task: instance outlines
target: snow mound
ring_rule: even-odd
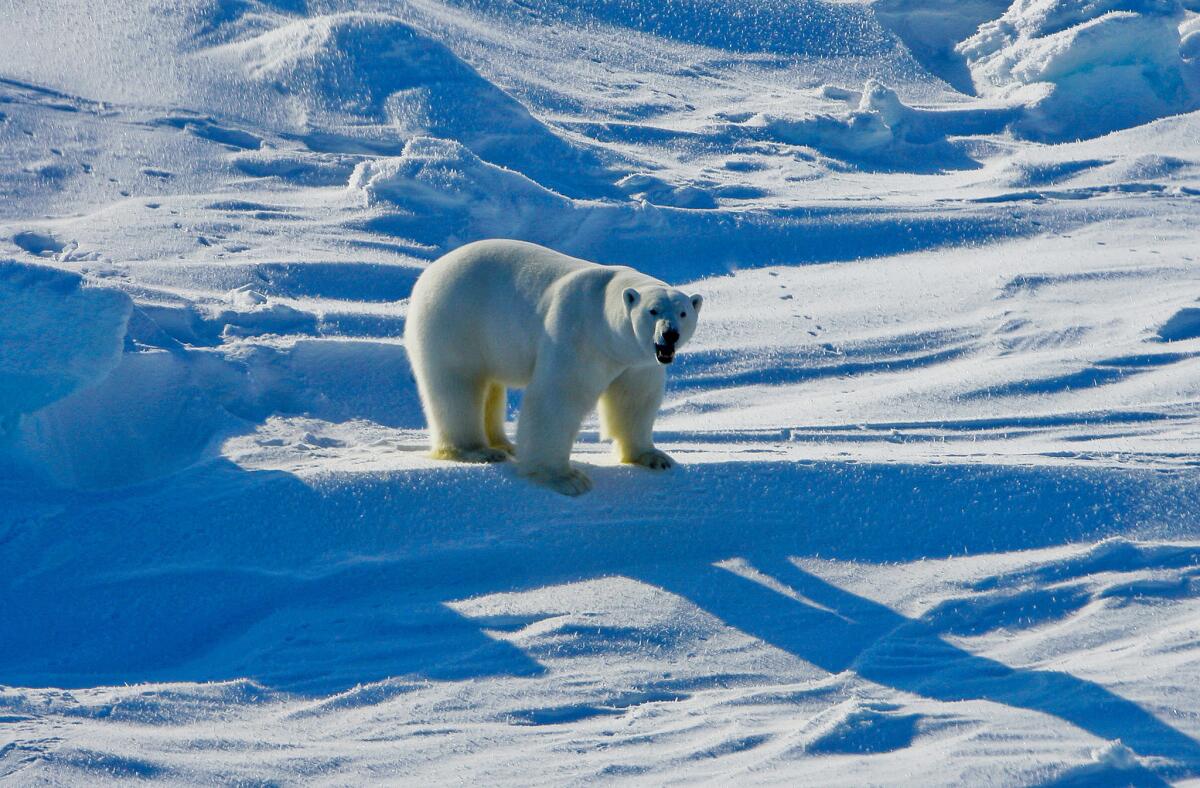
[[[191,358],[179,353],[159,351],[124,353],[115,369],[97,384],[52,404],[23,419],[17,429],[8,463],[19,477],[52,483],[56,487],[94,489],[122,486],[167,475],[194,462],[208,450],[215,436],[246,426],[225,407],[240,394],[244,379],[232,368],[213,359]]]
[[[1025,116],[1012,127],[1020,135],[1036,140],[1059,141],[1091,137],[1193,109],[1198,105],[1190,39],[1180,40],[1186,10],[1177,0],[1016,0],[1000,18],[982,25],[974,35],[959,44],[956,51],[965,58],[977,93],[1027,104]]]
[[[419,227],[424,239],[439,239],[449,247],[482,237],[528,237],[539,235],[539,227],[560,226],[573,209],[571,201],[516,172],[484,161],[459,142],[429,137],[416,137],[406,144],[401,156],[365,161],[356,166],[349,180],[349,190],[362,194],[369,206],[384,203],[399,207],[413,216],[413,230]]]
[[[813,221],[802,212],[781,212],[747,209],[732,211],[707,209],[714,192],[672,185],[654,176],[623,178],[620,186],[641,195],[638,201],[571,200],[514,171],[483,161],[458,142],[432,138],[411,139],[400,156],[360,162],[349,180],[347,194],[377,210],[357,225],[440,253],[482,238],[502,237],[539,243],[566,253],[609,264],[635,264],[642,271],[671,281],[730,271],[728,261],[740,256],[745,265],[760,266],[782,261],[847,259],[882,242],[890,248],[909,248],[914,239],[924,244],[992,232],[969,219],[918,216],[848,215],[833,223]],[[947,158],[932,157],[923,165],[916,153],[942,152],[933,146],[913,146],[914,157],[903,166],[945,167],[954,155],[970,166],[978,165],[947,145]],[[808,229],[803,252],[790,240],[801,224]],[[653,200],[668,200],[690,205],[657,205]],[[875,159],[872,164],[884,169],[888,163]]]
[[[643,173],[633,173],[617,181],[617,187],[632,198],[646,201],[652,204],[695,209],[712,209],[717,207],[717,203],[711,191],[691,184],[679,185],[672,184],[661,178]]]
[[[245,284],[226,295],[231,307],[209,305],[207,310],[209,323],[221,327],[222,337],[244,337],[268,334],[311,334],[316,332],[317,322],[316,316],[283,303],[271,302],[267,296]]]
[[[483,158],[525,171],[565,191],[589,189],[589,175],[600,169],[595,161],[535,119],[519,102],[487,80],[443,44],[401,20],[388,15],[351,12],[304,18],[243,41],[213,50],[238,61],[253,81],[266,84],[287,98],[297,125],[345,132],[348,140],[362,135],[364,123],[378,127],[374,135],[387,140],[425,135],[458,139]],[[349,147],[361,147],[361,140]]]
[[[826,85],[823,91],[826,98],[847,102],[851,106],[844,114],[816,113],[798,119],[761,114],[751,118],[747,125],[760,128],[775,139],[791,144],[808,146],[849,161],[878,168],[928,170],[947,168],[972,168],[979,165],[946,139],[952,135],[994,133],[1003,129],[1015,116],[1012,110],[1004,108],[978,108],[935,110],[920,109],[905,104],[894,89],[870,78],[860,91]]]
[[[379,424],[413,427],[421,421],[404,348],[394,344],[358,341],[300,340],[288,347],[274,348],[238,343],[235,338],[263,329],[245,317],[256,313],[249,310],[224,332],[235,343],[221,352],[145,349],[122,353],[115,368],[99,382],[27,415],[17,423],[8,443],[0,446],[0,469],[27,479],[49,482],[60,488],[97,489],[119,487],[168,475],[215,455],[224,439],[249,432],[276,414],[303,413],[336,422],[363,418]],[[263,303],[261,321],[290,321],[288,315]]]
[[[19,414],[30,413],[104,378],[115,368],[121,356],[123,339],[132,308],[131,299],[116,290],[87,287],[80,275],[53,268],[12,262],[0,262],[0,336],[5,338],[0,344],[0,437],[12,429]]]
[[[412,425],[418,411],[402,346],[388,343],[302,339],[319,333],[318,317],[269,296],[249,285],[237,287],[220,300],[150,302],[144,291],[136,304],[118,288],[90,287],[80,275],[45,266],[6,262],[0,264],[0,409],[0,474],[63,488],[99,489],[122,486],[171,474],[211,455],[224,437],[247,431],[273,414],[305,412],[340,420],[366,416],[378,423]],[[267,335],[272,346],[258,346],[246,340]]]
[[[1088,761],[1062,770],[1050,784],[1058,786],[1114,785],[1149,785],[1163,782],[1147,768],[1133,751],[1120,740],[1106,742],[1103,746],[1091,750]]]

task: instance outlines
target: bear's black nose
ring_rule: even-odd
[[[663,333],[663,341],[667,344],[674,345],[678,341],[680,336],[677,330],[671,328]]]

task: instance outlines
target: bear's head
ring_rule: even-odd
[[[688,295],[676,289],[664,287],[652,287],[636,288],[630,287],[623,290],[623,300],[638,344],[661,364],[669,364],[673,361],[676,350],[690,339],[695,330],[699,310],[703,301],[700,295]]]

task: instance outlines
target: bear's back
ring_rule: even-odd
[[[543,317],[550,302],[563,287],[564,281],[607,280],[617,269],[572,257],[532,243],[503,239],[491,239],[464,245],[435,261],[418,280],[418,288],[431,292],[414,292],[414,301],[421,301],[426,305],[440,297],[453,298],[455,309],[470,308],[487,311],[498,305],[511,316],[531,308]],[[423,282],[431,287],[421,288]]]

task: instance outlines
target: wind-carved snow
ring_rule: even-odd
[[[1185,20],[1185,5],[1177,0],[1088,0],[1017,0],[1000,18],[982,25],[974,35],[958,45],[957,50],[967,60],[975,87],[982,95],[997,95],[1027,104],[1026,116],[1014,127],[1018,132],[1035,139],[1051,140],[1080,139],[1193,109],[1200,103],[1200,76],[1180,29]]]
[[[312,133],[315,127],[329,135],[316,143],[352,152],[387,147],[393,139],[425,135],[454,138],[491,162],[524,170],[548,185],[571,189],[588,180],[589,170],[600,170],[600,164],[585,151],[569,144],[529,114],[525,107],[481,76],[446,46],[398,18],[382,14],[342,13],[295,21],[249,39],[229,44],[210,52],[215,59],[236,58],[253,81],[266,83],[285,96],[296,124]]]
[[[19,415],[28,414],[105,378],[121,360],[122,344],[132,306],[130,298],[109,288],[87,286],[79,275],[44,266],[5,261],[0,263],[0,293],[5,307],[0,311],[0,333],[5,337],[0,350],[0,418],[4,433],[11,432]]]
[[[1187,782],[1200,774],[1196,623],[1200,590],[1200,421],[1198,17],[1192,1],[751,2],[618,0],[379,4],[201,0],[181,9],[121,0],[102,13],[74,2],[1,16],[0,168],[0,338],[0,781],[91,783],[96,781],[563,784],[577,781],[1000,784]],[[706,296],[698,335],[672,365],[655,435],[680,465],[665,475],[617,464],[589,418],[573,453],[596,483],[587,499],[567,501],[520,478],[510,464],[485,467],[433,461],[403,342],[410,289],[429,261],[469,240],[519,237],[600,262],[629,264]]]

